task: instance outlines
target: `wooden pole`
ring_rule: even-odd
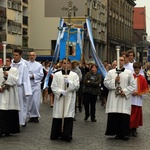
[[[65,78],[67,78],[68,63],[68,59],[69,45],[70,34],[71,22],[71,17],[72,7],[72,3],[70,0],[68,3],[68,26],[67,24],[68,28],[68,34],[67,41],[66,56],[66,61],[65,74]],[[63,108],[62,117],[62,121],[61,132],[65,131],[64,130],[64,119],[65,105],[65,97],[63,97]],[[66,90],[67,89],[67,85],[66,83],[64,89]]]

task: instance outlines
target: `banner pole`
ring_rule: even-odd
[[[68,63],[68,57],[69,47],[70,33],[71,23],[71,19],[72,5],[72,1],[69,1],[68,4],[68,26],[67,24],[68,28],[68,34],[67,41],[66,56],[66,61],[65,74],[65,78],[67,78]],[[63,108],[62,117],[62,121],[61,132],[65,131],[64,130],[64,119],[65,115],[64,117],[65,107],[65,95],[63,98]],[[64,88],[66,92],[67,86],[67,84],[66,83]]]

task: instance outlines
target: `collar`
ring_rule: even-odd
[[[20,60],[17,62],[13,61],[13,63],[19,63],[20,61]]]
[[[3,71],[9,71],[11,67],[12,66],[8,67],[3,67]]]
[[[137,76],[134,72],[133,74],[134,78],[135,78],[141,75],[140,72]]]
[[[116,71],[123,72],[124,72],[125,68],[124,67],[121,69],[116,68]]]
[[[62,74],[65,75],[66,73],[64,72],[66,72],[63,68],[62,70]],[[70,73],[70,70],[67,70],[67,75],[71,74]]]

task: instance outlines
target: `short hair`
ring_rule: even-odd
[[[11,62],[11,58],[12,59],[10,55],[6,55],[6,59],[9,59]]]
[[[133,53],[134,58],[135,57],[135,53],[134,50],[131,49],[131,50],[126,51],[129,53],[127,54]]]
[[[91,64],[90,70],[91,69],[95,66],[98,70],[98,66],[95,64]]]
[[[124,58],[125,61],[125,57],[123,55],[119,56]]]
[[[125,57],[129,57],[129,55],[128,51],[125,51],[121,53],[121,56],[125,55]]]
[[[71,61],[68,57],[68,59],[64,58],[63,57],[62,62],[65,60],[68,60],[69,63],[71,63]]]
[[[49,60],[46,60],[45,62],[45,66],[50,63]]]
[[[139,62],[134,62],[133,64],[133,68],[136,69],[138,68],[141,69],[141,63]]]
[[[22,55],[22,50],[20,49],[14,49],[13,52],[18,53],[21,55]]]
[[[12,59],[10,55],[6,55],[6,59],[9,59],[11,62],[11,58]],[[2,60],[3,62],[3,57]]]

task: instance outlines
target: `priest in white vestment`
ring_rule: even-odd
[[[40,109],[41,95],[41,81],[44,75],[43,68],[41,64],[39,62],[35,61],[36,57],[36,53],[34,52],[30,52],[29,55],[29,66],[28,64],[29,70],[29,76],[31,84],[32,91],[32,95],[30,97],[29,95],[28,104],[28,113],[29,121],[27,122],[32,122],[37,123],[39,122],[40,112],[39,113]]]

